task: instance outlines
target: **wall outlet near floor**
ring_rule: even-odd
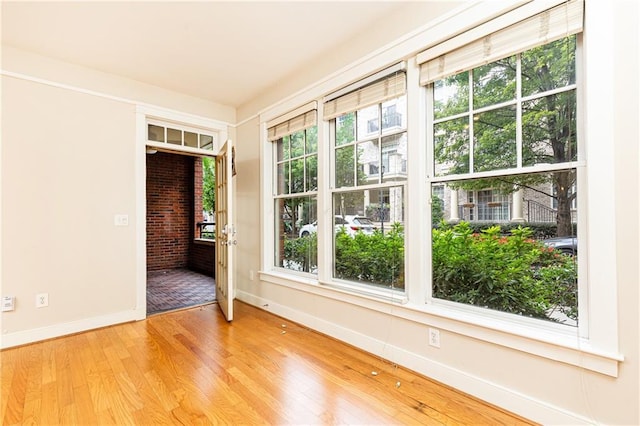
[[[249,277],[250,281],[253,281],[254,279],[254,272],[253,270],[249,270]]]
[[[428,339],[429,345],[438,348],[440,348],[440,333],[438,329],[430,328],[428,330]]]
[[[38,293],[40,294],[36,294],[36,307],[38,308],[47,307],[49,304],[48,297],[48,293]]]

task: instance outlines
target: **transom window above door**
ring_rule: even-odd
[[[220,139],[217,131],[207,130],[176,125],[154,120],[147,120],[147,145],[153,147],[161,149],[175,150],[192,152],[205,151],[209,153],[216,151]]]

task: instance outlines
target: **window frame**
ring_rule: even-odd
[[[402,187],[403,226],[406,222],[406,214],[404,210],[407,203],[408,174],[404,172],[405,178],[398,181],[391,180],[385,181],[380,169],[384,160],[384,150],[383,143],[385,138],[401,135],[405,135],[408,150],[409,147],[409,124],[408,115],[405,121],[405,126],[382,128],[382,122],[385,108],[384,104],[404,98],[406,114],[409,109],[409,101],[405,90],[404,94],[391,98],[384,99],[372,104],[343,113],[334,117],[323,118],[328,130],[326,139],[329,152],[329,177],[327,198],[330,212],[334,211],[333,201],[336,194],[374,190],[389,190],[393,188]],[[403,289],[393,287],[387,288],[371,283],[359,282],[340,278],[335,276],[335,251],[334,224],[333,215],[326,215],[318,218],[318,233],[323,232],[324,236],[333,242],[326,248],[329,252],[330,265],[323,269],[322,284],[327,286],[345,290],[375,298],[381,298],[402,303],[407,303],[407,284],[406,275],[403,275],[404,285]],[[355,181],[349,186],[338,186],[336,179],[336,150],[348,147],[353,147],[354,153],[354,176],[357,176],[358,168],[357,154],[359,145],[374,140],[378,141],[377,153],[379,162],[377,182],[360,184]],[[337,122],[348,114],[354,114],[354,133],[353,140],[339,145],[336,142]],[[400,63],[378,74],[379,79],[367,78],[360,81],[368,83],[360,85],[360,90],[365,90],[387,77],[402,75],[407,86],[405,67],[405,63]],[[361,138],[359,132],[358,111],[377,106],[376,111],[377,129],[372,132],[369,125],[370,119],[361,124],[366,133]],[[403,260],[403,274],[406,274],[408,258],[404,255]],[[405,254],[407,250],[407,243],[405,238],[404,247]],[[328,222],[321,229],[320,222]],[[393,103],[394,109],[398,103]]]
[[[317,213],[318,183],[319,185],[318,172],[316,168],[316,189],[308,189],[307,159],[314,156],[318,159],[320,147],[319,142],[316,103],[312,102],[286,114],[272,121],[269,126],[271,151],[272,185],[270,189],[271,199],[274,213],[273,222],[273,232],[272,263],[273,267],[285,273],[293,273],[297,275],[314,277],[318,274],[310,271],[298,271],[278,264],[278,254],[276,249],[278,238],[275,233],[278,229],[276,224],[278,211],[275,206],[282,200],[297,198],[304,199],[315,199]],[[282,158],[278,158],[279,148],[286,138],[290,149],[292,136],[300,131],[303,135],[302,155],[293,156],[291,152]],[[302,159],[303,165],[302,184],[303,190],[299,192],[291,192],[291,163]],[[290,188],[282,193],[278,188],[279,166],[287,163],[289,176],[286,180]],[[315,152],[307,153],[308,131],[312,128],[316,128]],[[288,126],[288,122],[297,126],[290,132],[280,132],[279,137],[274,136],[279,126]],[[309,117],[313,117],[314,124],[308,125]]]
[[[384,54],[374,54],[355,65],[348,67],[265,109],[259,116],[263,144],[261,153],[263,176],[261,180],[262,204],[262,250],[259,276],[261,284],[280,286],[320,297],[325,302],[344,303],[491,343],[545,359],[556,361],[617,378],[619,364],[625,357],[619,352],[616,291],[610,284],[616,282],[615,251],[615,198],[609,187],[614,178],[613,159],[614,147],[597,142],[614,138],[613,96],[609,86],[596,83],[601,79],[613,81],[613,64],[595,58],[610,57],[610,40],[590,32],[587,44],[580,35],[576,59],[578,131],[584,135],[577,158],[590,158],[589,167],[577,161],[574,167],[583,169],[578,175],[580,221],[584,221],[587,226],[579,226],[580,252],[589,266],[589,280],[578,279],[588,284],[589,301],[581,291],[579,305],[589,310],[588,318],[581,314],[581,326],[589,333],[568,332],[541,321],[513,321],[512,315],[498,312],[476,311],[470,306],[460,307],[429,301],[422,281],[432,273],[422,258],[431,250],[421,244],[430,235],[431,225],[424,219],[430,216],[426,164],[431,162],[426,147],[426,89],[420,85],[420,56],[425,46],[437,47],[470,41],[467,30],[475,36],[508,26],[565,1],[555,0],[547,2],[530,2],[520,6],[484,3],[468,7],[429,25],[412,36],[395,41]],[[377,295],[358,293],[358,289],[336,286],[331,279],[331,267],[327,264],[332,254],[319,231],[319,276],[312,279],[278,271],[270,266],[273,229],[271,198],[271,152],[268,148],[266,122],[298,105],[311,100],[318,103],[318,116],[323,117],[323,99],[326,95],[394,62],[407,57],[407,85],[409,154],[406,223],[412,230],[406,236],[405,277],[408,289],[404,297],[392,299],[383,294]],[[331,211],[329,192],[330,150],[328,145],[329,123],[319,119],[318,130],[319,149],[318,168],[318,211]],[[590,3],[592,14],[586,14],[585,27],[612,28],[612,19],[602,21],[595,10],[608,13],[610,7]],[[332,326],[321,319],[304,315],[298,318],[329,332]],[[443,34],[463,34],[462,41],[441,38]],[[282,315],[292,314],[291,308],[285,306]],[[584,103],[587,98],[598,98],[598,102]]]

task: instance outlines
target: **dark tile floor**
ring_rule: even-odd
[[[167,270],[151,271],[147,272],[147,315],[151,315],[163,312],[206,304],[215,303],[215,279],[211,277],[191,271],[187,269],[169,269]]]

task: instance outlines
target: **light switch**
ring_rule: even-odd
[[[116,214],[114,217],[114,225],[117,226],[128,226],[129,224],[129,220],[128,215],[124,214]]]

